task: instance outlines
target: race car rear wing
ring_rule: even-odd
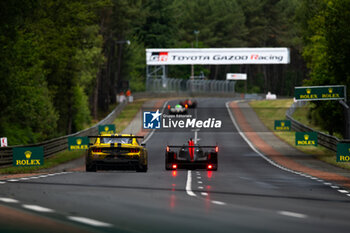
[[[203,146],[197,145],[191,146],[185,145],[179,146],[181,145],[167,145],[167,147],[172,148],[199,148],[197,147],[204,148],[215,148],[218,146]]]
[[[105,135],[97,135],[95,136],[86,136],[89,138],[139,138],[143,139],[145,137],[143,136],[130,135],[126,136],[128,135],[123,135],[117,136],[113,135],[109,136]],[[141,145],[142,146],[144,146],[145,148],[146,144],[142,142]],[[89,145],[93,145],[93,143],[89,143]]]
[[[133,135],[127,136],[124,135],[122,136],[123,135],[119,136],[110,135],[112,136],[102,135],[98,135],[94,136],[86,136],[89,138],[144,138],[144,136],[137,136]]]
[[[215,152],[218,152],[218,148],[217,144],[216,146],[204,146],[196,145],[192,146],[186,145],[179,146],[181,145],[167,145],[166,150],[168,153],[170,150],[170,148],[202,148],[215,149]]]

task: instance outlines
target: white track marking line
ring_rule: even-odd
[[[338,189],[340,187],[338,186],[334,186],[336,185],[332,186],[331,187],[331,188]]]
[[[24,177],[22,178],[19,179],[21,180],[29,180],[31,178]]]
[[[300,172],[297,172],[282,166],[276,163],[275,162],[264,155],[259,151],[257,150],[253,144],[252,144],[241,130],[234,118],[230,107],[229,108],[229,103],[233,101],[229,101],[225,103],[226,107],[232,122],[236,128],[241,137],[243,138],[253,151],[260,155],[260,156],[272,165],[277,167],[285,171],[289,172],[313,179],[315,177],[310,176]],[[337,186],[330,186],[333,188],[340,188]],[[328,185],[328,184],[329,183],[325,184]],[[331,185],[330,182],[329,185]],[[316,179],[318,179],[317,177]]]
[[[331,186],[332,184],[333,183],[326,182],[322,183],[325,185]]]
[[[292,212],[288,211],[278,211],[279,214],[291,217],[302,218],[306,218],[307,216],[307,215],[299,213]]]
[[[197,196],[191,189],[192,175],[191,170],[188,170],[187,176],[186,189],[186,193],[190,196]]]
[[[217,201],[213,200],[212,202],[211,200],[211,203],[219,205],[226,205],[226,203],[225,202]]]
[[[17,203],[20,201],[10,198],[0,198],[0,201],[7,203]]]
[[[0,184],[6,184],[6,182],[2,181],[0,181]]]
[[[6,181],[12,182],[16,182],[20,180],[18,179],[10,179]]]
[[[225,104],[232,122],[234,122],[233,123],[241,137],[242,137],[254,152],[255,152],[272,165],[277,167],[285,171],[287,171],[296,174],[300,174],[300,173],[284,167],[276,163],[275,162],[264,155],[254,147],[252,143],[249,141],[245,135],[241,130],[234,118],[230,109],[229,104],[232,101],[229,101]]]
[[[202,184],[204,182],[200,181],[197,181],[198,184]]]
[[[347,194],[347,196],[350,196],[350,194]]]
[[[40,178],[44,178],[49,176],[46,175],[37,176]]]
[[[208,196],[208,193],[204,192],[201,192],[201,195],[206,196]]]
[[[349,193],[349,191],[345,190],[340,190],[339,188],[338,192],[343,193]]]
[[[201,186],[197,187],[200,189],[203,189],[203,187]]]
[[[111,227],[114,225],[107,223],[96,220],[88,218],[75,216],[68,216],[67,218],[70,220],[89,225],[97,227]]]
[[[50,213],[56,212],[54,210],[44,207],[43,207],[36,205],[28,205],[25,204],[21,206],[24,207],[24,208],[39,212],[43,212]]]
[[[155,133],[156,129],[153,129],[142,142],[142,143],[146,143],[153,135]],[[166,101],[163,105],[162,109],[162,113],[163,113],[166,105],[167,105],[168,101]]]

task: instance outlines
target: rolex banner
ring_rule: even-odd
[[[344,100],[346,96],[346,87],[342,85],[334,85],[332,86],[309,86],[295,87],[294,95],[296,100],[301,101],[325,100]]]
[[[68,140],[68,148],[70,151],[77,150],[87,150],[89,147],[89,138],[87,137],[69,137]]]
[[[212,65],[245,64],[286,64],[290,63],[290,53],[288,48],[189,48],[169,49],[163,48],[165,49],[146,49],[146,61],[147,65]]]
[[[274,130],[277,131],[290,131],[291,129],[291,121],[289,120],[275,120],[274,126]]]
[[[106,125],[99,125],[98,130],[99,128],[99,134],[115,134],[116,132],[115,125],[113,124],[108,124]]]
[[[13,148],[13,166],[40,166],[44,165],[44,152],[43,147],[19,147],[17,148]]]
[[[295,135],[295,140],[296,146],[317,146],[318,144],[318,139],[317,132],[296,132]]]

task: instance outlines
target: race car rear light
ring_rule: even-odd
[[[217,145],[215,148],[215,152],[218,152],[219,150]]]
[[[167,146],[166,149],[167,152],[171,151],[170,150],[169,146]]]
[[[185,108],[187,109],[188,108],[188,104],[185,104]]]
[[[171,106],[169,105],[167,106],[170,111]]]
[[[208,166],[208,169],[212,169],[213,167],[210,163]]]
[[[172,166],[173,169],[176,169],[177,167],[176,163],[175,165],[174,163]]]
[[[139,151],[139,149],[130,149],[130,153],[138,153]]]
[[[102,149],[100,149],[96,148],[96,149],[91,150],[94,152],[102,152]]]

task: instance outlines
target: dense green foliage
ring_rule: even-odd
[[[298,17],[301,28],[303,39],[303,55],[307,63],[309,70],[309,79],[305,80],[305,85],[345,85],[350,86],[350,62],[348,59],[350,48],[350,0],[325,0],[319,1],[307,0],[303,0],[298,10]],[[313,120],[333,135],[334,132],[344,134],[344,117],[342,105],[335,101],[319,101],[311,114]]]
[[[348,26],[350,11],[350,0],[202,0],[70,0],[5,0],[0,2],[0,77],[0,136],[8,136],[10,144],[31,143],[80,130],[98,116],[98,111],[107,111],[110,105],[116,103],[116,93],[126,89],[125,81],[129,81],[129,86],[133,92],[145,90],[145,48],[196,47],[289,47],[291,51],[291,65],[195,66],[195,76],[203,72],[208,79],[224,79],[227,72],[248,72],[248,92],[265,92],[270,91],[279,95],[293,95],[293,87],[304,83],[312,85],[335,84],[347,84],[349,80],[349,62],[347,58],[350,40]],[[314,113],[315,117],[333,108],[332,113],[323,118],[314,117],[317,121],[332,132],[341,130],[340,121],[331,120],[342,116],[341,109],[336,103],[318,103]],[[191,71],[190,66],[169,66],[169,77],[188,78]],[[243,82],[237,85],[239,91],[243,91]],[[307,77],[307,67],[310,71]]]

